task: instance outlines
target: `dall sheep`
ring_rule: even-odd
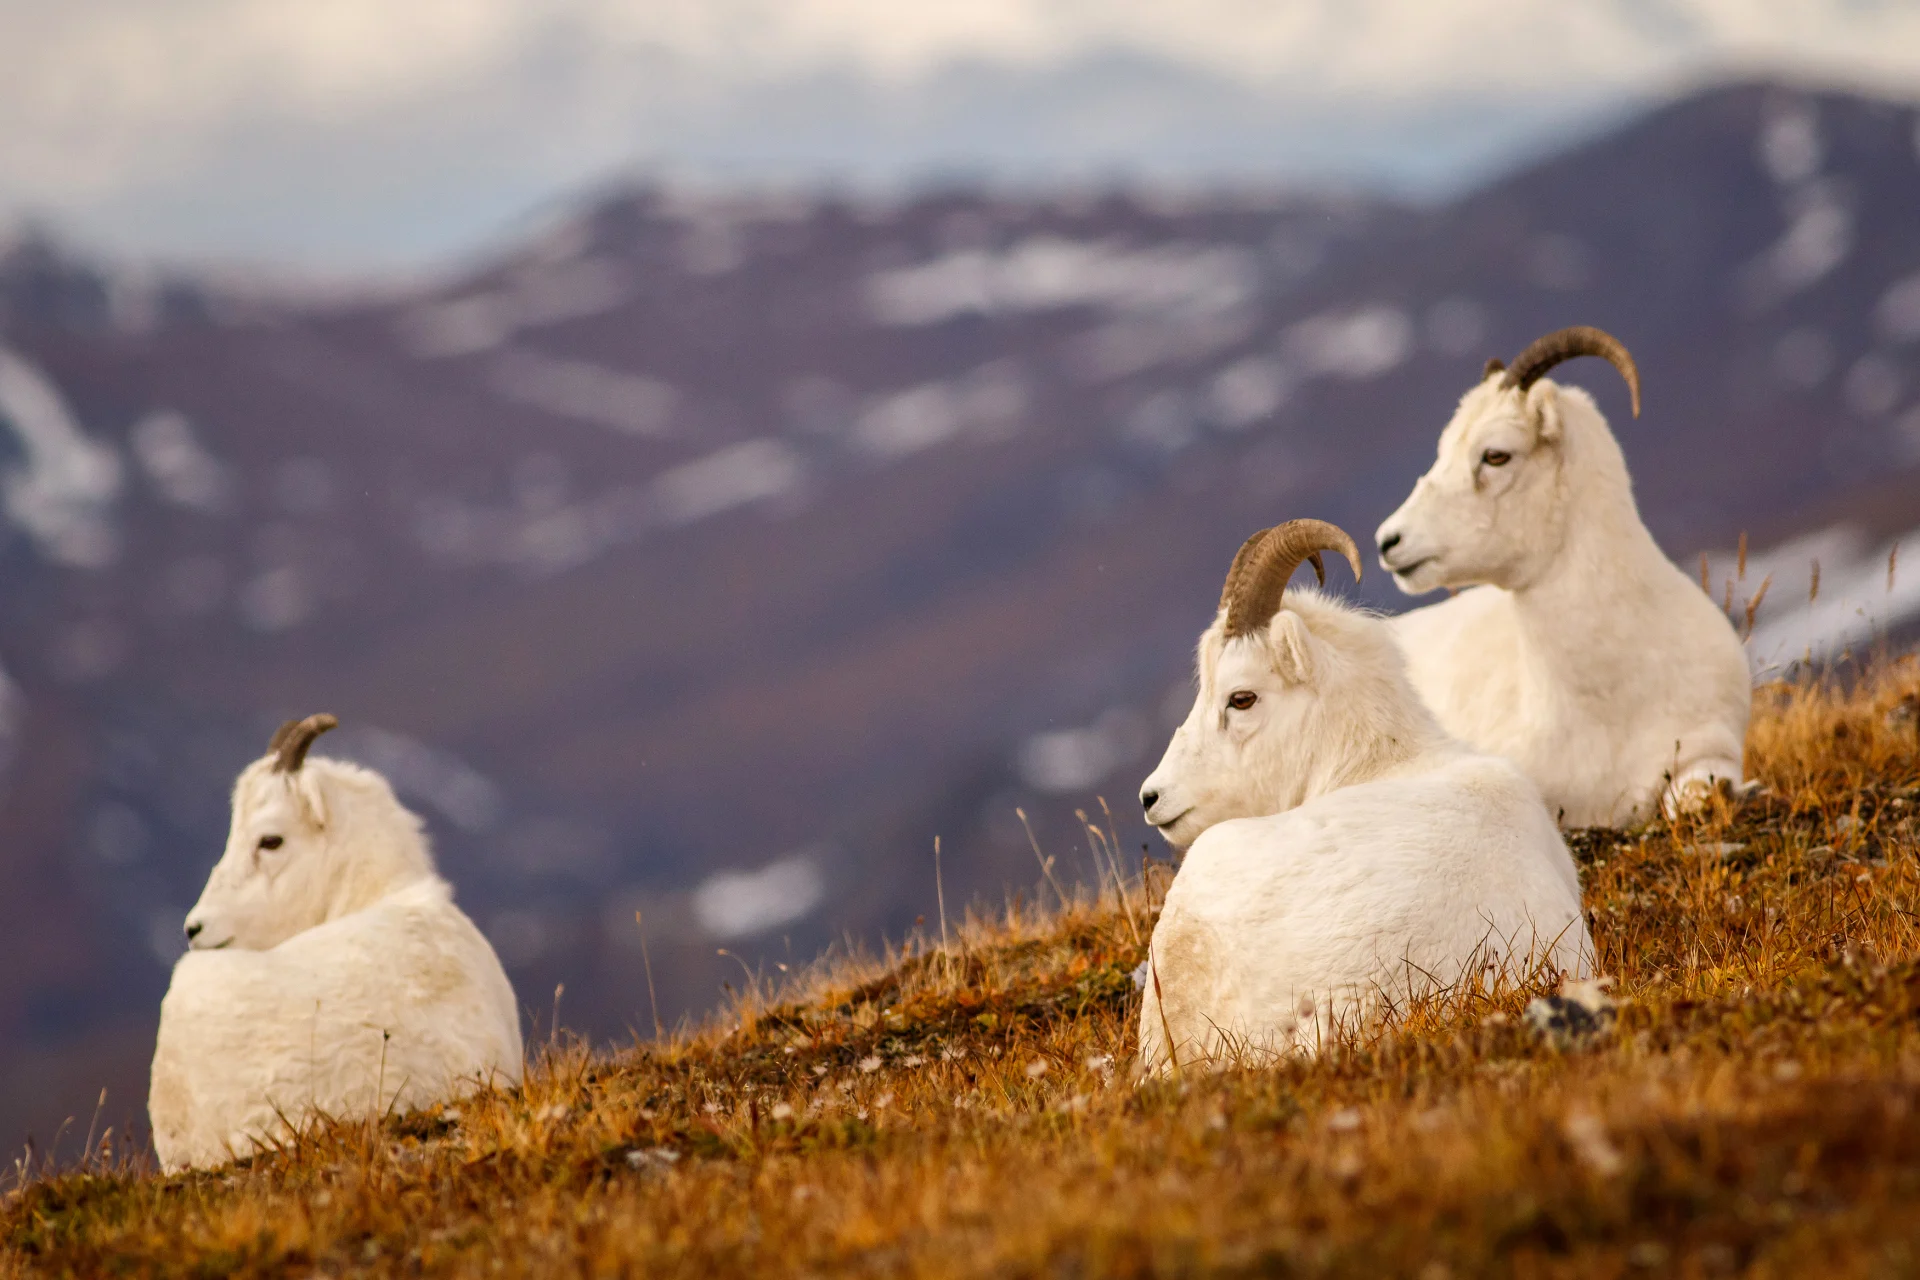
[[[1437,461],[1377,532],[1381,563],[1409,595],[1446,587],[1470,590],[1392,619],[1413,683],[1446,730],[1480,749],[1510,758],[1538,785],[1549,809],[1569,826],[1621,825],[1650,813],[1656,801],[1669,813],[1699,807],[1715,790],[1730,794],[1741,782],[1752,686],[1746,654],[1729,621],[1700,588],[1665,557],[1639,517],[1622,451],[1590,396],[1542,377],[1563,360],[1588,354],[1609,360],[1628,382],[1636,417],[1641,395],[1637,368],[1624,345],[1599,329],[1578,326],[1550,334],[1529,345],[1508,368],[1491,359],[1480,384],[1467,392],[1440,438]]]
[[[190,949],[177,963],[162,1008],[148,1099],[154,1146],[167,1170],[216,1165],[282,1140],[314,1114],[347,1119],[431,1104],[488,1082],[518,1083],[523,1065],[515,994],[489,943],[452,901],[450,886],[437,875],[421,826],[378,774],[341,761],[305,758],[314,738],[338,722],[321,714],[281,727],[264,757],[247,766],[235,783],[228,845],[185,924]]]
[[[1359,552],[1347,534],[1323,521],[1295,520],[1247,540],[1227,576],[1218,615],[1198,642],[1196,702],[1141,791],[1147,818],[1175,848],[1186,848],[1152,937],[1139,1035],[1143,1070],[1162,1072],[1191,1064],[1317,1051],[1339,1027],[1352,1026],[1388,1002],[1414,998],[1473,975],[1543,976],[1548,968],[1585,978],[1593,961],[1575,866],[1534,785],[1509,761],[1475,752],[1444,733],[1407,681],[1401,656],[1384,621],[1308,589],[1286,590],[1293,571],[1325,550],[1340,551],[1359,575]]]

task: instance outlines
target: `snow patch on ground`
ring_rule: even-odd
[[[1128,707],[1111,708],[1088,726],[1040,733],[1028,738],[1019,751],[1015,767],[1024,782],[1040,791],[1052,794],[1084,792],[1108,778],[1117,768],[1137,758],[1147,745],[1148,727],[1143,717]]]
[[[561,359],[524,349],[513,349],[500,353],[490,370],[489,383],[507,398],[553,414],[639,436],[656,437],[670,433],[674,413],[682,398],[678,390],[664,380],[581,361]]]
[[[802,852],[784,857],[755,870],[719,872],[701,882],[691,896],[695,920],[708,936],[722,941],[759,935],[802,918],[812,912],[826,896],[826,878],[814,855]]]
[[[1767,589],[1756,610],[1748,648],[1757,679],[1770,677],[1796,661],[1822,662],[1871,647],[1878,637],[1920,621],[1920,528],[1878,543],[1853,526],[1833,526],[1749,555],[1744,577],[1739,576],[1737,553],[1721,552],[1708,556],[1714,600],[1724,604],[1730,595],[1735,626],[1744,629],[1747,604]],[[1818,590],[1812,589],[1817,564]]]
[[[528,264],[506,285],[412,308],[399,317],[395,327],[402,342],[415,354],[426,359],[475,354],[500,348],[520,332],[573,319],[612,311],[632,298],[635,289],[629,270],[620,263],[599,257],[564,262]]]
[[[891,460],[916,453],[964,434],[1001,437],[1017,429],[1028,409],[1028,390],[1016,371],[1007,362],[994,362],[955,379],[933,381],[878,398],[861,413],[853,426],[852,441],[861,451]]]
[[[114,448],[93,440],[82,431],[57,388],[42,372],[13,351],[0,347],[0,425],[10,426],[25,452],[25,464],[0,476],[0,500],[9,518],[31,537],[42,556],[54,563],[75,568],[99,569],[117,560],[120,545],[110,515],[123,484],[123,465]]]
[[[970,249],[949,253],[926,263],[875,272],[867,278],[863,291],[871,315],[882,325],[911,327],[939,323],[962,315],[1040,312],[1087,305],[1124,313],[1202,315],[1224,312],[1249,301],[1257,278],[1254,255],[1236,246],[1178,243],[1135,249],[1112,240],[1078,241],[1050,235],[1031,236],[1006,250]]]

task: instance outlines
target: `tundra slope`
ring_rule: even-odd
[[[246,767],[235,785],[229,843],[185,925],[190,949],[177,964],[162,1008],[148,1101],[155,1149],[166,1169],[215,1165],[285,1138],[314,1113],[350,1119],[428,1105],[488,1082],[517,1083],[523,1067],[515,995],[490,945],[452,900],[451,889],[436,873],[418,818],[399,804],[383,777],[348,763],[305,758],[314,738],[337,722],[324,714],[282,726],[265,757]]]
[[[1593,354],[1611,361],[1629,383],[1638,416],[1638,370],[1623,344],[1597,328],[1577,327],[1551,333],[1528,346],[1509,368],[1489,360],[1481,383],[1467,392],[1441,436],[1436,462],[1376,533],[1381,562],[1402,590],[1415,595],[1443,587],[1471,589],[1392,619],[1414,685],[1446,730],[1480,749],[1512,759],[1538,785],[1549,809],[1571,826],[1617,826],[1646,815],[1657,801],[1670,814],[1740,785],[1751,700],[1750,665],[1732,626],[1702,589],[1665,558],[1639,516],[1622,450],[1590,396],[1542,377],[1563,360]]]
[[[1139,1025],[1141,1066],[1151,1073],[1207,1062],[1316,1050],[1338,1029],[1484,969],[1533,978],[1549,968],[1584,978],[1593,957],[1573,861],[1535,787],[1508,761],[1474,752],[1445,734],[1410,685],[1387,624],[1310,590],[1285,590],[1299,564],[1338,549],[1359,574],[1359,553],[1346,533],[1325,522],[1296,519],[1246,541],[1228,574],[1217,618],[1199,640],[1197,699],[1141,793],[1148,820],[1175,846],[1188,848],[1151,939],[1149,977]]]

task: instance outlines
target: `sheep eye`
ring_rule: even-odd
[[[259,839],[258,848],[265,850],[274,850],[280,848],[284,842],[282,835],[265,835]]]
[[[1227,703],[1233,709],[1243,711],[1251,708],[1257,701],[1257,695],[1250,691],[1237,691],[1229,696]]]
[[[1488,450],[1483,453],[1481,461],[1487,465],[1496,467],[1503,466],[1511,460],[1511,453],[1501,450]]]

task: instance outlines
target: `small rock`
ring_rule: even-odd
[[[1036,1059],[1028,1064],[1024,1072],[1029,1079],[1037,1079],[1046,1074],[1049,1069],[1049,1063],[1043,1059]]]
[[[1149,961],[1144,960],[1132,970],[1130,975],[1134,989],[1138,991],[1144,991],[1148,983],[1150,970]]]
[[[879,1070],[884,1063],[878,1055],[871,1055],[859,1060],[858,1067],[861,1072],[870,1074]]]
[[[1361,1128],[1362,1116],[1359,1110],[1350,1107],[1337,1110],[1328,1115],[1325,1121],[1325,1127],[1331,1132],[1351,1132]]]
[[[1585,1047],[1610,1034],[1617,1017],[1616,1004],[1606,991],[1610,977],[1583,981],[1565,981],[1557,993],[1534,998],[1526,1007],[1525,1018],[1528,1026],[1537,1037],[1561,1050]]]
[[[1920,732],[1920,693],[1908,693],[1886,713],[1885,720],[1886,727],[1892,731],[1909,733]]]
[[[1602,1177],[1615,1177],[1626,1168],[1626,1160],[1610,1139],[1603,1121],[1591,1111],[1576,1109],[1567,1113],[1562,1119],[1562,1134],[1578,1159]]]
[[[658,1174],[664,1173],[680,1160],[680,1153],[671,1147],[631,1148],[626,1154],[627,1163],[632,1168]]]

